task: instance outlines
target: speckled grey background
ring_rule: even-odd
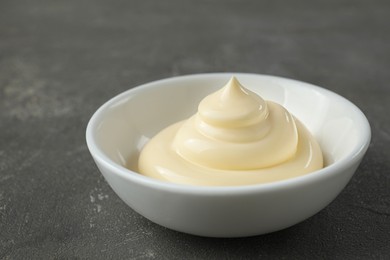
[[[158,1],[26,0],[22,1],[2,0],[0,4],[0,259],[54,259],[77,258],[100,259],[239,259],[264,257],[274,259],[384,259],[389,257],[390,223],[390,118],[390,1],[350,1],[342,0],[320,1]],[[223,71],[263,73],[292,78],[323,86],[348,98],[363,110],[372,125],[373,137],[368,153],[349,185],[333,203],[313,217],[289,229],[258,237],[235,239],[216,239],[196,237],[168,230],[150,222],[127,207],[111,190],[95,166],[85,144],[85,127],[94,110],[111,97],[138,84],[177,75]]]

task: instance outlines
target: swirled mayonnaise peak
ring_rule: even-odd
[[[302,175],[314,171],[323,167],[323,159],[321,149],[316,141],[303,124],[287,111],[283,106],[270,101],[266,101],[256,94],[243,87],[233,76],[228,83],[220,90],[204,98],[198,106],[198,112],[187,120],[171,125],[152,138],[145,146],[140,155],[138,163],[138,169],[141,174],[175,183],[206,186],[229,186],[246,185],[271,182]]]

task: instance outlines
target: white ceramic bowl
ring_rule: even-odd
[[[89,122],[86,133],[88,147],[98,167],[107,181],[120,198],[138,213],[156,223],[171,229],[201,236],[224,237],[236,237],[263,234],[283,229],[302,221],[315,214],[326,206],[341,192],[353,175],[368,147],[371,137],[369,124],[363,113],[353,104],[337,94],[313,85],[293,80],[277,77],[253,74],[231,73],[218,73],[183,76],[152,82],[129,90],[111,99],[97,110]],[[303,176],[267,184],[231,187],[201,187],[173,184],[143,176],[127,168],[135,160],[146,141],[165,127],[175,122],[186,118],[195,113],[199,101],[208,94],[222,87],[233,74],[243,85],[267,99],[275,101],[283,105],[305,124],[318,140],[326,160],[326,167],[320,170]]]

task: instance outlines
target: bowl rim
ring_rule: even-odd
[[[371,138],[371,131],[369,123],[363,112],[355,105],[350,101],[338,94],[329,90],[309,83],[289,78],[264,74],[224,72],[222,73],[205,73],[184,75],[165,78],[138,85],[123,92],[111,98],[100,106],[93,114],[88,123],[86,129],[86,140],[88,148],[96,164],[102,164],[113,173],[129,181],[151,188],[172,192],[203,195],[216,195],[256,193],[274,191],[279,189],[294,188],[302,186],[328,178],[341,172],[353,165],[361,159],[368,148]],[[196,78],[210,78],[230,75],[253,77],[258,76],[273,79],[285,80],[297,83],[304,88],[316,89],[316,90],[336,98],[345,103],[358,115],[362,125],[360,129],[364,138],[360,139],[358,144],[353,151],[344,158],[322,169],[304,175],[282,180],[266,183],[237,186],[197,186],[172,183],[156,179],[146,176],[140,174],[114,162],[99,148],[95,141],[94,134],[105,111],[114,104],[130,95],[134,95],[147,89],[156,87],[162,83],[177,81],[190,80]]]

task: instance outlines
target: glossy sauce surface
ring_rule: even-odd
[[[209,186],[229,186],[246,185],[271,182],[294,177],[314,171],[323,167],[323,160],[321,150],[317,142],[301,122],[280,105],[270,101],[266,101],[256,94],[246,89],[233,77],[222,89],[206,97],[200,102],[197,113],[188,119],[170,126],[160,132],[147,143],[140,154],[138,166],[138,171],[144,175],[175,183],[183,184]]]

